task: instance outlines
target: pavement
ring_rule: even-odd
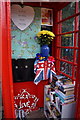
[[[44,109],[42,108],[38,110],[36,110],[32,112],[28,115],[26,116],[27,120],[38,120],[36,119],[41,120],[47,120],[47,119],[44,114]]]

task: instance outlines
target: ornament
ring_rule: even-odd
[[[11,8],[12,15],[11,13],[12,17],[11,15],[12,20],[17,27],[21,30],[23,30],[27,28],[32,22],[34,18],[34,9],[32,7],[28,6],[21,7],[20,5],[12,5],[12,10]]]
[[[37,103],[39,99],[34,95],[32,95],[28,92],[27,91],[26,89],[22,89],[18,95],[16,96],[14,96],[14,101],[16,102],[14,102],[16,117],[22,118],[21,117],[26,115],[30,113],[28,112],[30,112],[34,109],[35,109]]]

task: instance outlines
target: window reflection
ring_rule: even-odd
[[[76,80],[77,70],[77,66],[74,66],[74,77]]]
[[[72,19],[69,19],[63,22],[62,25],[62,33],[67,32],[74,31],[74,22],[75,22],[74,18],[70,18]]]
[[[80,29],[80,14],[79,16],[79,31]]]
[[[80,33],[78,33],[80,32],[76,33],[76,42],[78,48],[78,44],[79,36]]]
[[[65,62],[60,62],[60,70],[65,73],[71,76],[72,76],[72,65]]]
[[[78,61],[78,50],[76,50],[76,64]]]
[[[75,12],[75,2],[72,2],[72,3],[68,5],[64,8],[62,10],[62,19],[66,18],[73,15]]]
[[[73,61],[73,49],[61,48],[61,59],[64,59],[68,61]]]
[[[73,46],[74,42],[73,44],[73,35],[75,34],[64,34],[66,35],[62,35],[61,40],[61,45],[64,46]]]
[[[80,11],[80,0],[79,1],[79,13]]]

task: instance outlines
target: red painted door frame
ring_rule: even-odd
[[[80,118],[80,31],[79,31],[78,40],[78,48],[79,46],[78,53],[78,61],[77,74],[77,78],[75,91],[76,93],[76,117],[77,119]],[[80,30],[80,22],[79,24],[79,30]]]
[[[13,89],[12,75],[12,71],[11,58],[11,40],[10,31],[11,33],[10,24],[10,3],[8,2],[1,2],[1,7],[0,5],[1,9],[1,21],[2,37],[2,94],[3,100],[4,116],[6,118],[15,118],[14,111],[14,104]]]
[[[4,112],[5,118],[15,118],[14,111],[14,102],[13,95],[14,97],[13,89],[12,74],[11,56],[11,38],[10,33],[11,29],[10,28],[10,3],[8,2],[2,2],[0,3],[1,7],[0,5],[1,9],[1,14],[0,18],[2,23],[1,27],[2,31],[2,54],[3,52],[2,57],[2,94],[3,98]],[[80,45],[79,48],[78,63],[77,82],[77,83],[76,87],[77,85],[76,92],[77,90],[76,94],[77,98],[76,115],[78,119],[80,116],[80,110],[79,105],[80,107],[80,100],[79,102],[80,98],[79,96],[80,88],[80,77],[79,73],[80,69],[80,60],[79,62],[80,56]]]

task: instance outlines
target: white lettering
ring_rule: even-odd
[[[20,106],[19,109],[26,107],[29,107],[30,109],[30,104],[29,106],[30,101],[22,103],[20,99],[19,106]]]

